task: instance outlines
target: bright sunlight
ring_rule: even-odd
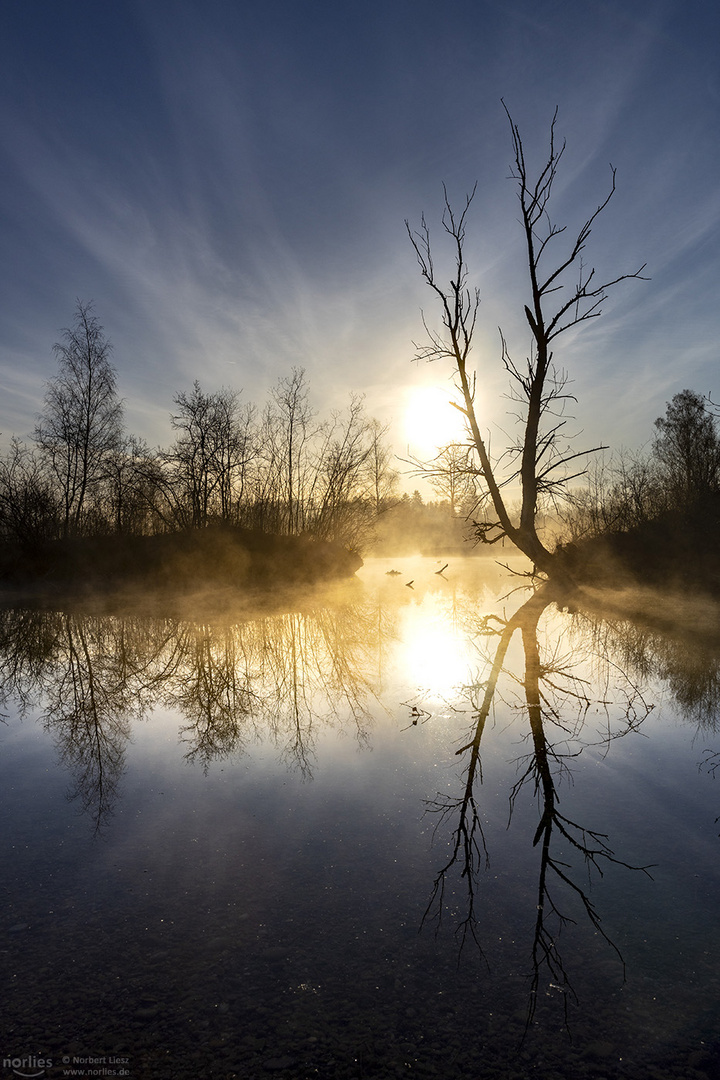
[[[421,604],[414,604],[404,612],[403,644],[399,651],[408,684],[421,690],[431,698],[442,698],[453,697],[459,687],[467,684],[470,678],[470,672],[467,639],[457,632],[452,625],[447,606],[439,596],[426,595]]]
[[[411,456],[426,460],[435,456],[439,448],[454,442],[462,442],[466,440],[463,415],[451,403],[451,393],[438,387],[427,386],[413,389],[408,398],[405,414],[405,436]]]

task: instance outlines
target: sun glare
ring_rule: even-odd
[[[406,622],[400,656],[408,683],[435,697],[450,696],[469,680],[469,662],[466,653],[466,639],[454,631],[448,620],[445,608],[437,598],[427,597],[422,605],[414,606],[405,613]]]
[[[424,459],[435,456],[439,448],[453,442],[462,442],[466,440],[464,421],[462,414],[451,404],[452,398],[448,390],[429,386],[413,389],[409,397],[405,412],[405,435],[411,455]]]

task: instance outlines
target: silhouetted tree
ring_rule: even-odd
[[[438,454],[429,462],[422,464],[418,463],[421,471],[437,495],[448,501],[451,514],[454,517],[458,509],[463,503],[471,507],[476,501],[476,470],[472,461],[471,446],[453,443],[440,448]]]
[[[573,477],[568,473],[572,463],[592,450],[575,452],[563,437],[563,407],[568,398],[565,373],[555,366],[552,348],[557,339],[568,330],[599,316],[610,289],[624,279],[641,277],[642,269],[599,282],[594,269],[585,267],[582,256],[594,224],[615,192],[615,169],[611,167],[610,191],[564,248],[557,246],[567,227],[554,224],[548,209],[565,145],[555,143],[556,112],[550,126],[549,150],[544,164],[533,178],[527,165],[520,131],[506,108],[510,124],[514,159],[510,174],[516,184],[529,273],[529,295],[523,311],[531,332],[531,351],[526,363],[520,366],[511,358],[505,338],[501,335],[501,358],[512,381],[514,398],[522,408],[519,440],[494,461],[475,406],[475,375],[468,369],[479,305],[479,290],[468,287],[468,268],[465,256],[467,219],[475,193],[475,187],[458,213],[453,207],[446,192],[442,224],[452,251],[454,268],[448,285],[441,284],[435,269],[429,229],[423,214],[419,232],[406,225],[423,277],[439,301],[443,329],[436,333],[425,323],[428,341],[416,347],[416,359],[452,361],[462,402],[458,406],[466,417],[478,463],[478,474],[498,520],[477,524],[479,539],[493,543],[506,534],[542,571],[550,571],[554,557],[537,534],[536,520],[540,498],[556,496]],[[512,514],[502,488],[519,481],[523,492],[519,515]]]
[[[73,327],[63,330],[63,340],[54,346],[60,371],[47,385],[44,407],[35,428],[35,440],[59,489],[62,505],[63,535],[81,531],[82,516],[88,501],[106,478],[109,457],[121,445],[123,409],[116,390],[116,373],[110,362],[111,346],[90,305],[78,301]]]
[[[123,439],[121,446],[110,455],[107,468],[108,474],[106,482],[103,486],[106,496],[105,516],[109,530],[117,534],[142,535],[154,531],[154,485],[149,479],[146,464],[153,455],[144,440],[132,435]]]
[[[668,492],[664,487],[657,463],[645,453],[623,451],[610,461],[597,462],[587,473],[586,485],[570,492],[562,514],[562,520],[571,541],[584,540],[611,532],[627,532],[642,526],[660,515],[668,509]]]
[[[391,467],[392,451],[386,440],[388,431],[387,425],[383,426],[374,418],[370,423],[371,451],[370,449],[369,467],[373,505],[375,517],[379,516],[397,501],[398,471]]]
[[[266,429],[267,441],[263,440],[269,478],[271,482],[272,500],[278,508],[283,531],[294,533],[302,530],[304,524],[302,510],[306,478],[307,452],[314,413],[308,401],[309,392],[304,369],[293,368],[291,375],[280,379],[272,391],[272,400],[266,412]]]
[[[377,434],[365,416],[363,398],[352,394],[346,413],[335,412],[329,421],[319,427],[316,433],[316,449],[312,459],[311,477],[307,489],[304,516],[306,526],[312,534],[325,539],[335,538],[352,545],[363,536],[373,517],[376,485],[380,480],[375,473],[377,462]]]
[[[196,379],[190,393],[179,393],[173,399],[179,411],[171,416],[172,425],[180,434],[175,444],[163,458],[170,470],[170,481],[181,518],[186,518],[185,523],[194,527],[205,527],[211,519],[233,520],[242,494],[247,466],[257,453],[253,430],[253,408],[240,409],[239,393],[223,388],[213,393],[205,393]]]
[[[0,462],[0,532],[4,538],[11,539],[25,547],[36,541],[56,537],[60,521],[60,509],[47,473],[37,455],[32,449],[14,437],[8,453]]]
[[[717,490],[720,482],[720,441],[714,417],[708,409],[706,400],[696,392],[686,389],[674,396],[667,406],[665,417],[658,418],[655,422],[656,434],[653,445],[653,453],[660,466],[665,484],[671,491],[675,499],[694,500]]]

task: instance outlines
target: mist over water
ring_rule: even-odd
[[[212,592],[151,611],[8,609],[0,613],[3,836],[3,1046],[12,1057],[32,1053],[54,1060],[44,1075],[61,1076],[64,1057],[127,1057],[131,1077],[473,1077],[712,1077],[720,1073],[717,895],[720,744],[717,727],[719,649],[709,602],[693,627],[692,612],[648,593],[616,598],[615,609],[562,611],[490,559],[369,559],[353,581],[276,595],[266,610]]]

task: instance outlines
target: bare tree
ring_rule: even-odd
[[[173,399],[179,411],[171,416],[172,425],[180,434],[173,447],[163,458],[170,471],[168,481],[173,488],[180,518],[193,527],[205,527],[211,519],[234,520],[244,485],[247,466],[257,452],[253,431],[254,413],[251,407],[240,408],[238,393],[224,388],[209,394],[204,392],[196,379],[190,393],[179,393]]]
[[[117,395],[115,371],[110,362],[112,347],[92,309],[92,304],[78,301],[74,325],[63,330],[63,340],[53,346],[59,365],[59,373],[47,385],[44,407],[35,428],[35,439],[59,488],[63,511],[63,534],[67,535],[80,531],[83,513],[90,497],[106,477],[108,457],[121,445],[123,407]]]
[[[540,498],[556,495],[573,477],[571,473],[576,461],[599,447],[575,452],[564,437],[563,405],[571,396],[566,391],[567,375],[554,365],[552,346],[556,339],[570,329],[599,316],[610,289],[625,279],[641,277],[644,267],[600,282],[594,268],[586,269],[582,256],[595,222],[615,193],[615,169],[611,167],[611,189],[570,241],[564,239],[566,227],[554,224],[548,209],[565,144],[557,145],[555,134],[557,110],[551,124],[547,159],[534,180],[530,175],[519,130],[506,108],[511,131],[514,160],[510,174],[517,186],[521,225],[525,239],[530,290],[524,313],[531,332],[531,350],[524,366],[513,361],[501,331],[501,356],[513,385],[513,397],[520,405],[521,432],[518,441],[493,461],[475,406],[475,374],[468,369],[480,300],[478,288],[469,288],[465,249],[467,220],[476,189],[468,195],[459,213],[451,204],[446,189],[442,224],[453,253],[454,269],[448,286],[437,280],[429,231],[424,215],[418,232],[405,223],[424,279],[439,300],[443,330],[437,334],[425,323],[427,342],[416,346],[416,359],[452,361],[462,402],[457,406],[466,418],[486,495],[497,519],[476,525],[480,540],[492,543],[507,535],[544,573],[550,571],[554,558],[537,533],[536,520]],[[519,515],[511,512],[502,489],[519,481],[523,495]]]
[[[298,532],[301,527],[300,508],[302,504],[303,472],[303,454],[309,435],[309,427],[313,414],[308,402],[308,391],[304,369],[294,368],[289,377],[280,379],[272,394],[277,407],[283,448],[283,463],[285,498],[288,516],[288,533]]]
[[[153,531],[155,485],[149,480],[147,463],[155,456],[143,439],[130,435],[123,439],[122,445],[110,455],[107,480],[104,486],[106,493],[106,514],[109,530],[118,534],[141,535]]]
[[[668,510],[671,496],[663,482],[657,462],[642,452],[622,451],[609,461],[599,460],[588,470],[585,485],[569,492],[562,519],[569,540],[574,543],[612,532],[629,532],[642,526]]]
[[[36,452],[13,436],[10,448],[6,456],[0,460],[0,534],[3,538],[13,540],[23,546],[28,546],[39,540],[54,538],[57,534],[59,522],[59,506],[46,471]]]
[[[263,413],[260,440],[260,459],[255,496],[257,524],[262,528],[293,534],[303,530],[306,489],[308,481],[308,453],[313,432],[311,425],[314,415],[308,400],[309,391],[304,369],[294,368],[289,376],[281,378],[271,392],[271,399]]]
[[[436,494],[449,503],[451,516],[455,517],[460,506],[474,507],[477,500],[476,478],[477,470],[473,461],[472,448],[466,444],[451,443],[441,448],[430,462],[415,462],[418,471],[426,478]]]
[[[370,423],[370,432],[371,444],[369,462],[370,487],[374,513],[376,518],[397,502],[397,495],[398,473],[391,465],[392,451],[386,440],[388,432],[388,425],[382,425],[378,420],[374,419]]]
[[[373,455],[381,452],[377,429],[365,417],[363,396],[352,395],[346,413],[334,413],[330,421],[320,427],[317,433],[319,443],[313,463],[311,485],[309,489],[305,516],[310,532],[324,539],[337,539],[355,547],[362,539],[374,514],[374,494],[368,490],[373,467]]]

